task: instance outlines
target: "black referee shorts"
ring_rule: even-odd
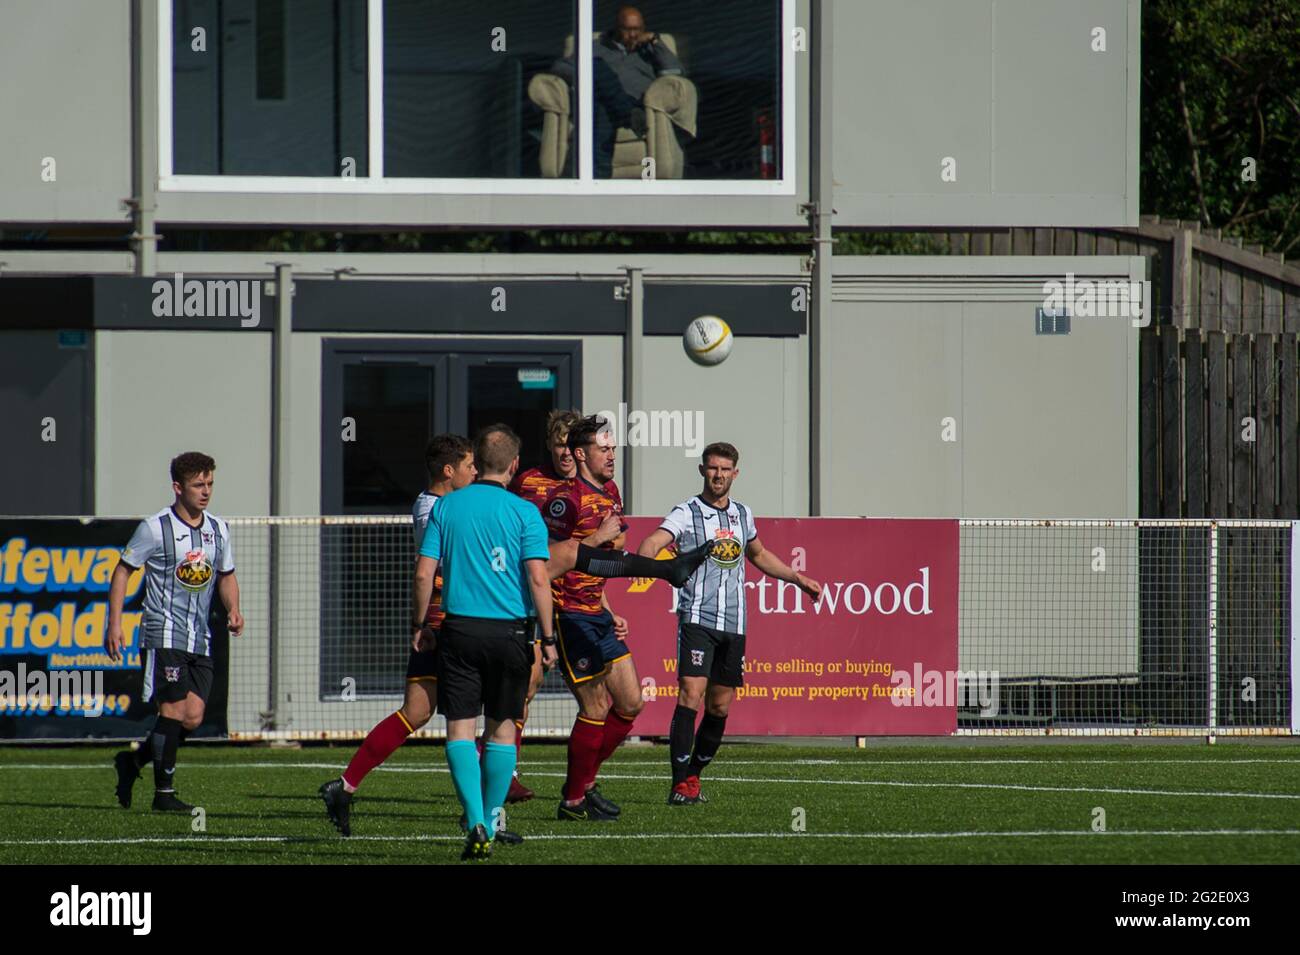
[[[437,710],[448,720],[471,719],[483,713],[487,719],[499,721],[523,719],[534,649],[530,646],[528,622],[524,620],[504,620],[447,615],[440,630],[437,654],[438,697]]]

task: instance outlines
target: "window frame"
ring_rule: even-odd
[[[590,141],[593,121],[592,54],[591,44],[575,43],[578,58],[577,179],[505,178],[424,178],[384,176],[383,51],[383,0],[367,0],[367,176],[275,176],[175,174],[173,170],[174,147],[172,66],[173,0],[158,0],[158,190],[171,193],[213,193],[383,195],[478,195],[597,196],[794,196],[797,192],[796,58],[790,42],[781,42],[781,178],[770,180],[691,180],[593,179],[593,152],[581,145]],[[578,0],[577,37],[594,33],[594,0]],[[795,26],[796,0],[780,0],[781,36],[791,38]]]

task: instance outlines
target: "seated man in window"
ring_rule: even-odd
[[[674,53],[659,41],[658,33],[647,32],[641,12],[632,6],[622,6],[616,13],[616,25],[600,37],[593,48],[594,134],[594,174],[596,178],[610,178],[612,174],[614,146],[617,128],[626,127],[641,135],[646,131],[646,120],[642,100],[650,84],[659,76],[684,75],[682,64]],[[550,72],[563,78],[572,86],[575,82],[574,56],[556,61]]]

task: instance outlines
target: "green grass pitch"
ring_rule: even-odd
[[[1102,744],[1083,743],[841,746],[801,746],[730,742],[703,779],[707,805],[669,808],[667,752],[663,746],[625,745],[602,770],[602,791],[623,805],[622,821],[577,825],[554,819],[565,755],[562,745],[526,745],[520,773],[539,797],[509,811],[508,826],[527,837],[524,846],[498,848],[490,864],[537,863],[833,862],[842,863],[1293,863],[1300,860],[1300,745],[1222,741],[1218,746],[1115,741]],[[182,749],[177,776],[179,794],[205,810],[206,831],[196,831],[192,818],[152,814],[150,770],[137,782],[134,808],[123,811],[114,800],[113,748],[0,748],[0,864],[451,863],[458,859],[457,804],[440,746],[408,745],[366,780],[353,807],[353,838],[343,839],[328,825],[315,789],[345,766],[351,746],[280,749],[190,744]],[[1105,832],[1094,831],[1095,809],[1105,810]]]

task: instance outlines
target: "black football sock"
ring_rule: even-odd
[[[673,786],[683,782],[691,773],[689,766],[695,734],[696,711],[679,704],[675,709],[670,725],[670,752]]]
[[[151,730],[150,734],[141,742],[133,754],[134,761],[137,769],[144,769],[142,768],[154,759],[152,742],[153,731]]]
[[[624,577],[665,579],[679,589],[707,556],[712,543],[706,543],[671,560],[660,560],[631,553],[590,547],[579,543],[574,569],[594,576],[609,578]]]
[[[706,712],[703,717],[695,737],[693,754],[690,763],[689,775],[698,775],[710,764],[720,747],[724,734],[726,722],[726,716],[715,716]]]
[[[150,737],[149,741],[153,756],[155,785],[156,791],[174,791],[174,776],[177,752],[183,727],[180,721],[170,718],[160,716]]]

